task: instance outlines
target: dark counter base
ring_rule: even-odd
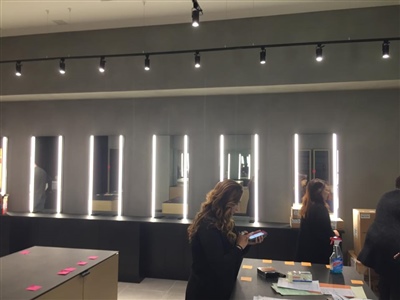
[[[0,255],[2,256],[34,246],[41,246],[109,250],[119,251],[119,281],[139,283],[145,277],[181,280],[187,280],[189,276],[191,263],[191,253],[187,238],[187,228],[190,222],[179,220],[162,219],[152,220],[148,218],[126,218],[102,217],[72,216],[39,215],[17,214],[13,213],[7,216],[0,216]],[[245,222],[237,222],[237,229],[251,231],[261,228],[268,232],[268,236],[262,244],[251,248],[246,257],[251,258],[282,260],[294,260],[295,246],[298,233],[298,229],[292,229],[286,224],[269,224],[263,223],[256,225]]]

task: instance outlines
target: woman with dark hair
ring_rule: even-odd
[[[232,180],[225,180],[219,183],[206,195],[206,201],[202,203],[200,212],[198,212],[188,230],[189,242],[191,243],[192,255],[192,262],[191,273],[187,284],[186,295],[187,300],[197,299],[206,300],[216,299],[220,300],[229,299],[236,280],[239,269],[244,255],[248,250],[248,245],[261,243],[264,237],[259,237],[253,242],[249,242],[249,236],[261,230],[250,233],[244,232],[240,234],[236,231],[234,222],[232,218],[233,214],[238,211],[238,205],[243,192],[241,185]]]
[[[307,185],[306,192],[303,198],[302,207],[300,211],[301,221],[300,226],[300,230],[297,243],[296,257],[296,261],[324,264],[329,264],[329,258],[332,253],[332,246],[330,243],[330,238],[334,236],[339,236],[339,234],[336,230],[332,230],[329,213],[329,208],[326,202],[329,195],[329,189],[323,180],[317,179],[312,179]]]

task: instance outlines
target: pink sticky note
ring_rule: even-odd
[[[71,272],[77,269],[73,267],[68,267],[70,268],[66,268],[62,271],[66,271]]]
[[[94,260],[98,258],[98,256],[90,256],[88,257],[90,260]]]
[[[83,266],[87,264],[88,263],[84,261],[80,261],[76,264],[82,266]]]
[[[34,291],[38,290],[42,288],[42,286],[34,285],[32,285],[28,287],[27,286],[26,290],[33,291]]]
[[[31,252],[28,250],[22,250],[24,251],[20,251],[20,254],[25,255],[29,254]]]
[[[66,275],[70,273],[71,272],[66,270],[62,270],[57,273],[59,275]]]

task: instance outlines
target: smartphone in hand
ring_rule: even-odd
[[[264,237],[268,235],[269,234],[265,231],[262,231],[258,232],[250,236],[249,237],[249,241],[255,240],[258,237],[264,236]]]

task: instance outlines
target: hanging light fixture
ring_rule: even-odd
[[[147,72],[148,71],[150,70],[150,62],[149,55],[146,55],[145,60],[145,64],[144,68]]]
[[[105,67],[106,61],[104,56],[103,55],[100,59],[99,68],[99,72],[104,73],[105,71]]]
[[[15,71],[16,76],[21,76],[22,74],[22,66],[21,61],[17,61],[16,64],[16,73]]]
[[[320,62],[321,61],[323,60],[323,56],[322,51],[323,45],[319,44],[318,44],[316,48],[316,61]]]
[[[195,68],[200,68],[201,64],[200,66],[200,55],[198,51],[196,51],[195,56]]]
[[[261,49],[260,56],[260,64],[265,64],[266,62],[266,50],[263,46]]]
[[[389,58],[390,57],[389,52],[389,41],[385,40],[382,45],[382,58],[385,59]]]
[[[65,74],[66,72],[65,64],[65,60],[66,59],[62,58],[60,60],[59,66],[59,70],[60,74]]]
[[[194,27],[198,27],[200,22],[200,14],[204,13],[203,12],[197,1],[198,0],[192,0],[193,4],[192,13],[192,26]]]

